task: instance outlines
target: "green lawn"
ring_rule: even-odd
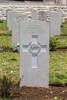
[[[59,51],[53,51],[55,52],[50,52],[50,74],[49,78],[50,84],[55,84],[53,83],[57,84],[59,83],[62,84],[67,83],[67,52]],[[19,53],[17,52],[18,53],[8,52],[0,52],[0,76],[3,76],[5,74],[13,80],[15,81],[13,82],[17,82],[19,79]],[[0,48],[3,47],[10,47],[10,49],[12,44],[11,43],[12,39],[11,41],[12,36],[8,34],[8,29],[6,23],[7,22],[2,22],[4,23],[0,23]],[[67,36],[56,36],[58,42],[57,47],[58,48],[67,47]],[[64,24],[63,22],[63,27],[67,28],[65,27],[67,27],[67,23]]]
[[[62,34],[67,34],[67,22],[66,22],[62,24],[61,30]]]
[[[53,51],[55,52],[50,52],[50,84],[54,84],[52,83],[59,84],[57,83],[62,84],[67,83],[67,52],[58,51],[60,52]]]
[[[67,36],[54,36],[54,38],[56,38],[57,43],[57,47],[55,48],[63,48],[67,47]]]
[[[0,48],[3,47],[10,47],[11,48],[12,47],[12,43],[10,42],[12,42],[11,35],[7,34],[2,35],[4,34],[0,34]]]
[[[8,76],[9,77],[16,82],[19,80],[19,53],[5,52],[0,52],[0,76],[4,76],[2,75],[7,74]]]
[[[7,23],[6,21],[0,21],[0,34],[5,33],[3,32],[7,33],[8,32]]]
[[[8,31],[7,24],[4,20],[3,22],[0,22],[0,48],[3,47],[11,47],[12,43],[11,45],[12,39],[10,38],[12,38],[10,34],[8,34]]]
[[[52,100],[64,100],[62,98],[58,98],[56,99],[49,99]]]
[[[59,83],[62,84],[67,83],[67,52],[61,52],[63,51],[59,52],[50,52],[50,84],[55,84],[53,83],[57,84]],[[19,80],[19,53],[5,52],[0,52],[0,76],[3,76],[3,74],[7,74],[8,76],[9,77],[16,82]]]

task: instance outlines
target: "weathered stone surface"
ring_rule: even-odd
[[[61,28],[62,18],[62,14],[60,12],[52,11],[50,15],[50,35],[52,36],[56,35],[60,35],[61,33]]]
[[[16,46],[19,45],[20,41],[20,24],[21,20],[25,20],[26,18],[26,16],[22,13],[24,12],[13,12],[13,13],[12,17],[13,15],[12,20],[13,20],[12,29],[12,46]]]
[[[20,28],[20,86],[28,86],[43,87],[48,87],[49,85],[49,24],[47,22],[38,20],[24,20],[26,21],[21,21]]]
[[[7,24],[9,31],[12,31],[12,26],[14,25],[13,20],[13,11],[11,10],[7,10]]]

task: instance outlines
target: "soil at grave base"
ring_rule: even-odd
[[[43,88],[29,87],[22,87],[21,91],[20,89],[20,94],[16,95],[18,94],[14,94],[14,99],[12,100],[50,100],[51,98],[55,98],[56,100],[57,97],[61,97],[62,99],[63,100],[67,100],[67,87],[65,86],[66,87],[61,87],[51,86],[47,89],[48,88]]]
[[[59,36],[67,36],[67,34],[62,34]]]
[[[9,52],[18,52],[18,50],[16,48],[15,50],[12,48],[6,47],[2,47],[1,49],[0,47],[0,51]]]
[[[67,47],[63,47],[61,48],[57,48],[53,50],[49,50],[52,51],[67,51]]]
[[[16,48],[15,50],[12,48],[6,47],[2,47],[4,48],[0,48],[0,51],[9,52],[18,52],[18,50]],[[50,50],[53,51],[67,51],[67,47],[63,48],[57,48],[54,50]]]
[[[63,48],[56,48],[55,51],[67,51],[67,47]]]

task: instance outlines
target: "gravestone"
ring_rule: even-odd
[[[38,15],[38,11],[34,9],[31,9],[31,12],[32,20],[37,20],[39,16]]]
[[[35,87],[33,86],[38,87],[48,87],[49,83],[49,26],[48,22],[39,20],[31,20],[33,19],[29,20],[28,19],[24,21],[22,19],[20,26],[20,86],[31,86]]]
[[[25,19],[26,17],[23,12],[17,11],[8,11],[7,17],[7,21],[8,25],[10,31],[12,31],[12,46],[14,47],[18,45],[19,45],[20,37],[19,39],[20,34],[19,34],[20,32],[19,27],[20,29],[20,21]]]
[[[20,11],[11,11],[11,10],[9,10],[7,11],[7,23],[9,28],[9,31],[12,31],[12,45],[14,47],[16,46],[19,45],[19,41],[20,41],[20,39],[19,36],[21,35],[19,33],[20,33],[19,28],[20,28],[20,22],[21,22],[21,20],[24,20],[25,18],[29,17],[30,20],[32,18],[32,20],[37,20],[37,19],[43,20],[43,21],[46,20],[46,17],[47,17],[44,11],[38,11],[33,9],[31,9],[31,13],[28,14],[26,12],[20,12]],[[26,14],[26,15],[23,14]],[[27,16],[26,16],[27,15]]]
[[[47,21],[47,19],[48,11],[41,10],[40,12],[39,10],[39,20],[46,21]]]
[[[37,20],[38,19],[44,21],[48,20],[47,19],[47,17],[48,11],[42,10],[34,10],[33,8],[32,13],[32,20]]]
[[[60,35],[61,33],[61,28],[62,16],[61,12],[52,11],[50,14],[50,35],[52,36],[56,35]]]
[[[19,45],[20,41],[20,24],[21,20],[24,20],[28,17],[26,16],[25,15],[23,12],[14,12],[13,15],[13,23],[14,23],[12,31],[12,46],[14,47],[18,45]]]
[[[13,17],[12,19],[13,15],[13,11],[11,10],[7,10],[7,22],[8,30],[11,31],[12,31],[13,21],[12,22]]]

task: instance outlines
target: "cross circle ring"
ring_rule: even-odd
[[[34,55],[38,55],[40,51],[40,49],[41,49],[39,44],[37,43],[31,43],[30,46],[30,50],[29,48],[30,53]]]

